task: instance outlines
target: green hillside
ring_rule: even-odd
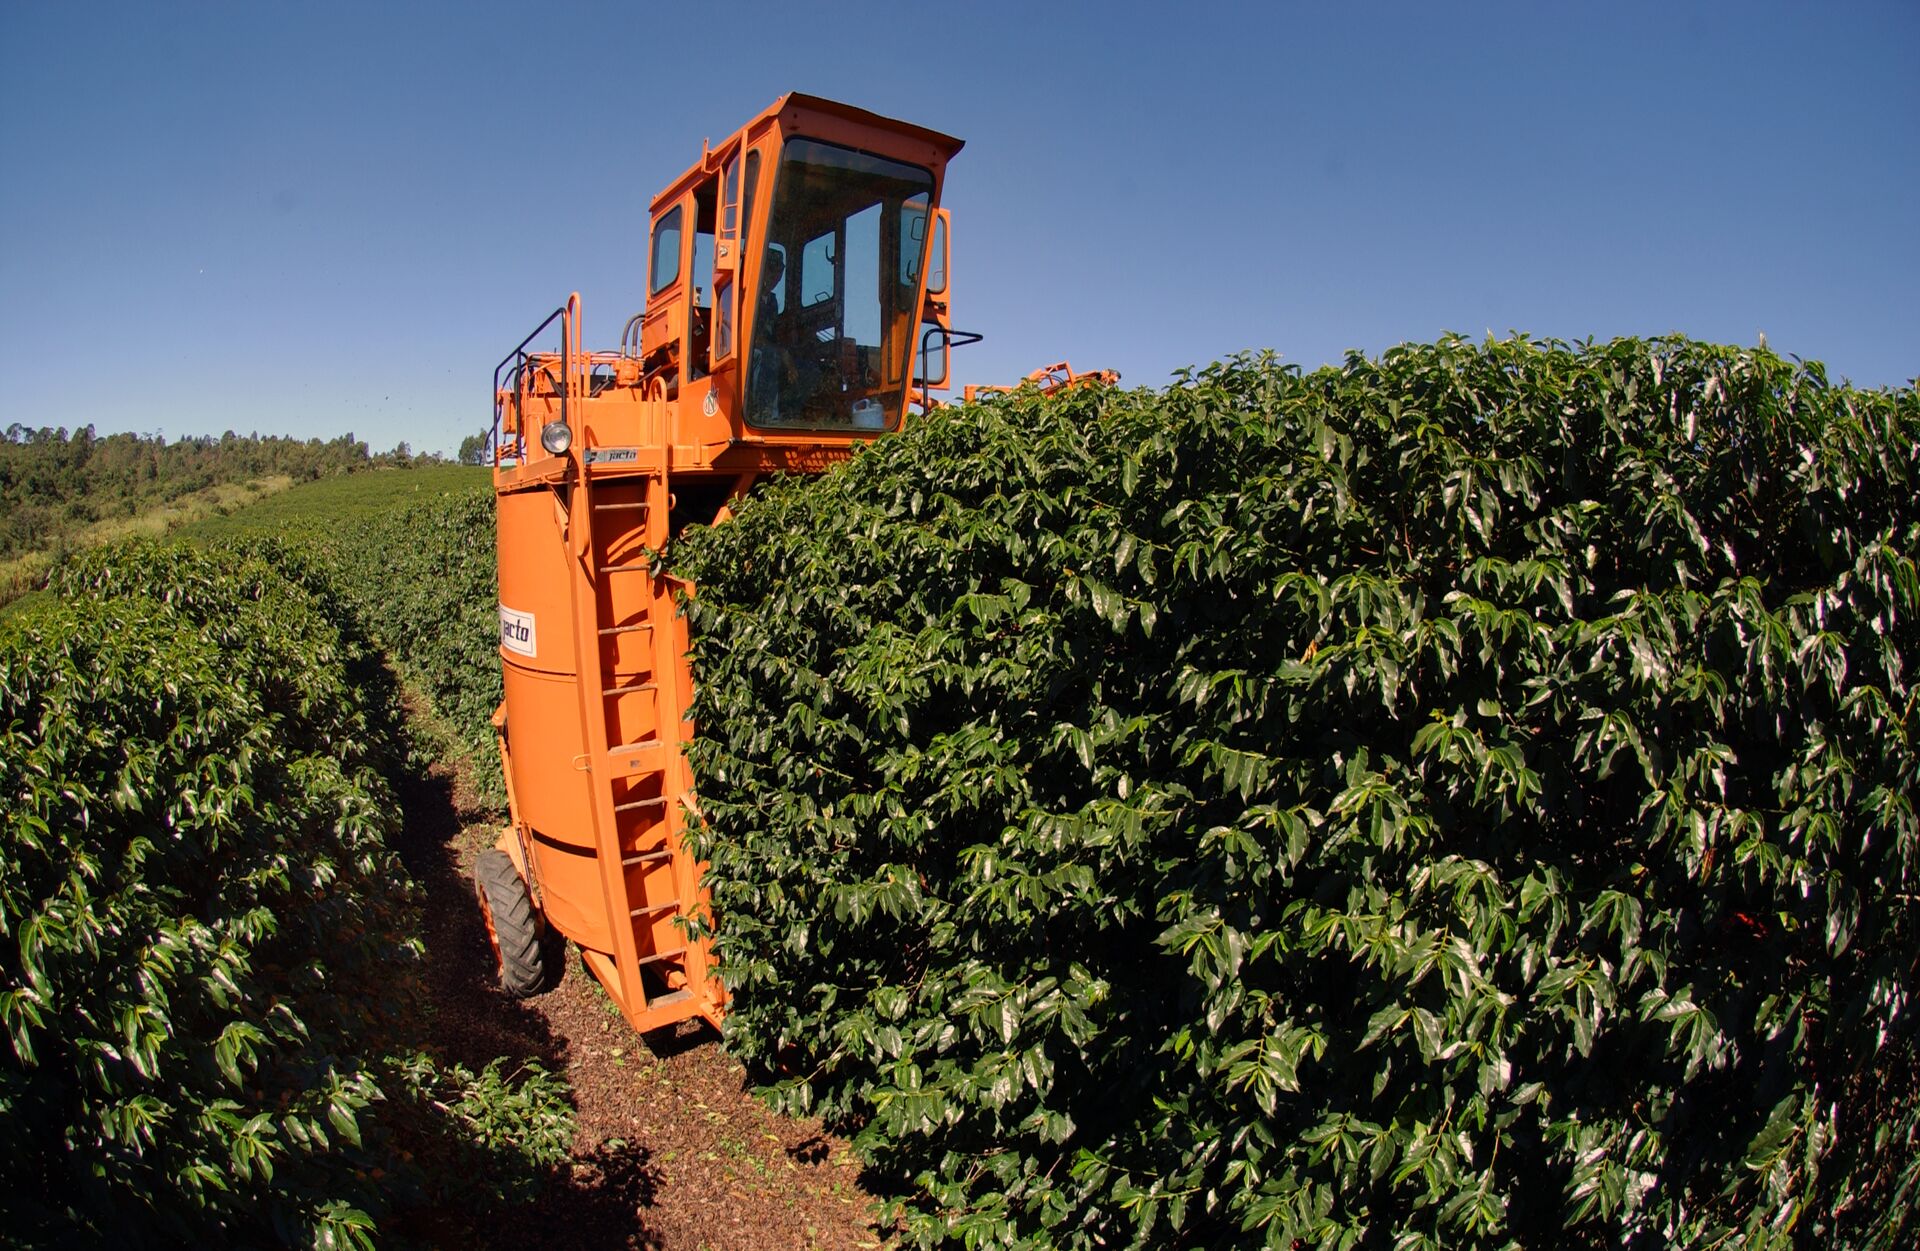
[[[484,468],[441,463],[411,468],[386,469],[302,483],[226,514],[208,517],[178,528],[179,536],[197,541],[299,532],[321,536],[374,520],[398,509],[449,498],[490,493],[490,471]]]
[[[0,433],[0,607],[34,589],[64,553],[136,536],[161,537],[195,521],[231,513],[298,483],[323,481],[380,469],[407,469],[444,464],[437,455],[413,456],[405,443],[378,455],[350,434],[327,440],[256,435],[186,436],[170,442],[162,435],[129,433],[98,435],[93,428],[31,428],[15,423]]]
[[[416,462],[404,443],[387,453],[374,454],[350,433],[328,441],[259,435],[184,436],[170,442],[161,434],[117,433],[99,436],[92,425],[76,428],[31,428],[15,422],[0,433],[0,559],[54,547],[94,522],[139,515],[169,501],[223,484],[248,483],[277,478],[298,482],[385,466],[406,466]]]

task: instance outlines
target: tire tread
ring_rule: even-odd
[[[548,988],[554,962],[550,957],[552,944],[546,941],[545,929],[534,909],[526,886],[508,855],[495,848],[481,851],[474,864],[475,888],[483,895],[492,918],[493,936],[499,952],[499,984],[504,992],[514,998],[526,998]]]

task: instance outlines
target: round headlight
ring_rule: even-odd
[[[541,430],[540,443],[547,452],[553,455],[562,455],[569,449],[571,442],[571,430],[564,420],[555,420],[545,424]]]

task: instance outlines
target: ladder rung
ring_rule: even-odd
[[[630,743],[612,745],[607,752],[610,757],[628,757],[641,755],[660,749],[663,745],[657,739],[649,739]]]
[[[661,904],[648,905],[632,909],[629,916],[637,917],[654,913],[679,909],[680,905],[678,899]]]
[[[627,625],[599,629],[597,633],[601,636],[616,635],[640,631],[650,631],[655,627],[650,623],[643,623],[639,624]]]
[[[621,694],[657,690],[657,683],[650,682],[618,686],[603,689],[602,693],[603,697]]]
[[[671,859],[672,853],[666,850],[638,853],[622,858],[623,867],[646,863],[661,863]]]
[[[666,801],[664,797],[653,797],[614,805],[614,812],[622,812],[664,805]]]
[[[688,954],[688,948],[681,948],[639,957],[635,963],[642,965],[656,962]]]
[[[692,990],[683,989],[665,993],[647,1000],[648,1009],[668,1006],[686,1001],[692,997]]]
[[[635,510],[645,510],[649,506],[647,502],[610,502],[598,503],[593,506],[595,511]]]
[[[635,571],[644,571],[651,568],[650,562],[642,562],[597,566],[598,572],[602,574]]]

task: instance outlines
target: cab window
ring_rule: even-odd
[[[802,249],[801,284],[801,307],[812,307],[833,299],[836,293],[835,236],[829,233],[808,241]]]
[[[678,280],[680,263],[682,208],[676,206],[656,222],[653,233],[650,264],[651,280],[649,286],[649,295],[657,295]]]
[[[926,220],[932,209],[933,177],[928,169],[798,136],[785,142],[774,174],[769,215],[759,242],[764,288],[772,291],[749,333],[746,420],[759,427],[877,430],[896,426],[913,369],[920,280],[928,243]],[[772,256],[783,255],[798,271],[775,272]]]

